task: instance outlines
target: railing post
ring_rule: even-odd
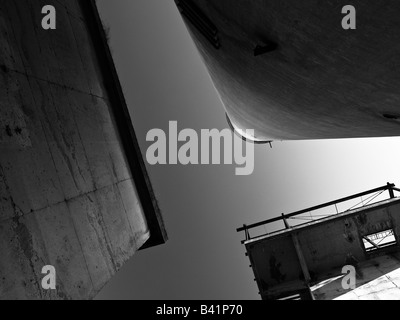
[[[391,185],[388,181],[387,183],[388,189],[390,198],[394,198],[395,197],[394,194],[392,187],[392,183]]]
[[[244,224],[243,223],[243,227],[245,231],[245,239],[247,240],[251,239],[250,238],[249,230],[248,230],[246,225]]]
[[[286,219],[284,214],[282,213],[281,215],[286,229],[290,229],[289,223],[288,223],[287,219]]]

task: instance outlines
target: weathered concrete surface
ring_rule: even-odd
[[[294,233],[299,241],[301,251],[310,276],[309,284],[317,284],[327,279],[340,275],[343,265],[354,265],[358,273],[366,275],[366,282],[381,276],[368,275],[367,264],[365,268],[361,263],[365,261],[373,261],[378,255],[389,255],[392,270],[400,268],[400,261],[398,257],[400,246],[398,239],[400,232],[400,198],[394,198],[325,218],[246,241],[245,244],[261,295],[265,299],[272,299],[288,292],[294,292],[305,287],[305,279],[292,237]],[[364,248],[362,237],[391,228],[398,243],[390,247],[369,253]]]
[[[400,265],[399,254],[392,254],[390,255],[378,256],[366,261],[359,263],[355,289],[344,289],[341,284],[343,275],[327,280],[323,283],[318,284],[311,288],[311,289],[316,300],[400,300]]]
[[[105,63],[99,61],[99,51],[104,49],[93,37],[81,3],[76,0],[55,1],[33,0],[3,0],[0,4],[0,299],[91,299],[117,271],[150,237],[149,227],[138,191],[138,183],[134,175],[143,174],[141,166],[133,167],[127,158],[121,136],[114,112],[116,100],[106,83],[112,81],[104,71]],[[57,29],[45,31],[41,26],[41,10],[44,5],[54,5],[57,11]],[[41,270],[44,265],[52,265],[56,268],[57,290],[43,290],[40,285],[42,277]]]
[[[400,1],[390,0],[384,2],[356,0],[350,3],[356,8],[357,30],[344,30],[341,23],[344,16],[340,11],[349,1],[289,0],[175,0],[178,4],[184,2],[194,2],[217,28],[220,48],[216,49],[184,14],[184,20],[217,89],[232,122],[242,129],[254,129],[256,138],[264,140],[285,140],[396,136],[400,135],[400,92],[399,54],[400,50]],[[264,45],[270,41],[278,45],[277,50],[255,57],[253,52],[257,45]],[[385,118],[382,114],[389,114],[392,118]]]

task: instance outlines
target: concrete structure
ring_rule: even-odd
[[[240,228],[237,231],[246,231],[246,240],[243,241],[254,273],[261,297],[266,300],[279,299],[314,299],[318,300],[341,299],[400,299],[400,198],[394,196],[394,191],[400,191],[392,183],[382,187],[317,206]],[[315,215],[315,210],[333,210],[341,203],[359,198],[363,196],[360,205],[339,213],[328,214],[323,218],[318,219],[322,214]],[[284,222],[285,229],[250,237],[250,230],[278,221]],[[355,290],[349,289],[342,285],[344,278],[343,267],[349,265],[355,267]],[[389,199],[369,203],[376,195],[389,190]],[[307,219],[311,221],[292,226],[292,219]]]
[[[177,5],[222,100],[231,123],[240,132],[246,128],[255,130],[255,137],[246,137],[256,141],[371,137],[400,136],[400,94],[398,89],[400,85],[399,61],[400,43],[400,3],[395,0],[386,0],[384,5],[380,2],[356,0],[350,3],[356,10],[356,30],[346,30],[342,29],[342,7],[349,5],[349,1],[247,0],[176,0]]]
[[[0,2],[0,254],[0,299],[91,299],[137,250],[165,243],[167,237],[163,222],[144,164],[94,1],[88,0],[5,0]],[[41,285],[42,267],[50,264],[56,268],[56,290],[44,290]],[[41,24],[43,16],[41,8],[50,4],[56,8],[56,30],[44,30]]]

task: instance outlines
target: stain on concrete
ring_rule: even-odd
[[[344,231],[343,235],[346,241],[350,243],[353,243],[355,239],[355,237],[353,235],[351,228],[351,223],[349,219],[345,219],[344,222]]]
[[[13,218],[14,226],[14,230],[19,242],[21,248],[26,257],[30,260],[34,257],[34,255],[32,243],[32,237],[28,229],[24,224],[20,222],[20,218],[16,217]]]
[[[350,233],[344,233],[343,235],[347,242],[348,241],[349,243],[353,243],[355,239],[354,238],[352,234]]]
[[[33,284],[36,289],[36,294],[42,299],[42,290],[40,286],[40,280],[38,276],[37,271],[35,268],[34,262],[40,261],[39,260],[38,256],[33,247],[33,243],[32,236],[29,230],[24,223],[22,223],[20,217],[15,216],[12,220],[13,222],[12,226],[15,234],[15,237],[22,252],[28,262],[35,280]]]
[[[7,73],[9,72],[9,68],[5,65],[0,65],[0,68],[2,72]]]
[[[280,269],[281,265],[281,263],[277,261],[276,257],[273,255],[271,255],[269,260],[270,274],[271,278],[275,280],[279,283],[285,280],[286,276],[286,275],[281,273]]]
[[[357,219],[358,224],[363,225],[367,224],[368,220],[366,214],[364,213],[360,213],[360,214],[356,216],[356,221]]]
[[[6,133],[9,137],[12,137],[12,131],[9,125],[6,125],[5,129]]]

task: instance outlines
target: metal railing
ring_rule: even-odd
[[[313,221],[322,219],[321,216],[334,216],[335,214],[323,215],[316,215],[312,216],[310,212],[323,208],[331,206],[335,206],[336,214],[345,212],[357,208],[357,206],[361,204],[358,208],[361,208],[371,203],[371,201],[375,199],[385,191],[388,191],[389,195],[389,198],[395,198],[394,192],[400,192],[400,189],[396,188],[395,185],[396,184],[388,183],[381,187],[373,189],[346,197],[335,200],[301,210],[297,211],[287,214],[282,213],[279,217],[272,218],[256,223],[248,225],[244,225],[236,230],[239,232],[244,231],[246,239],[242,241],[243,242],[252,239],[249,230],[257,227],[264,226],[271,223],[281,221],[284,223],[284,228],[279,230],[273,231],[275,232],[290,228],[288,221],[288,219],[293,219],[300,218],[299,215],[306,213],[310,213],[310,217],[304,218],[302,220],[309,220]],[[351,200],[357,198],[361,198],[361,202],[360,202],[346,210],[339,212],[337,209],[337,204]],[[362,200],[362,196],[371,195],[367,198]]]

